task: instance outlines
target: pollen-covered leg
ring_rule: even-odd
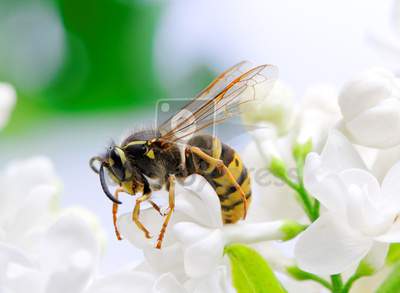
[[[214,167],[224,171],[233,185],[240,194],[243,201],[243,206],[244,210],[243,219],[245,219],[247,215],[247,211],[248,207],[247,198],[245,193],[234,177],[229,169],[224,163],[221,159],[217,159],[209,155],[201,150],[200,148],[192,146],[189,146],[190,151]]]
[[[122,240],[122,238],[117,226],[117,221],[118,205],[117,203],[113,203],[112,209],[113,221],[114,226],[115,230],[115,233],[118,240]],[[118,201],[119,193],[124,191],[124,189],[120,187],[118,188],[117,188],[114,195]]]
[[[165,233],[169,222],[175,207],[175,177],[174,175],[170,175],[168,179],[169,185],[169,208],[165,218],[157,241],[156,246],[157,249],[161,249],[163,238],[164,240]]]
[[[132,220],[134,221],[138,228],[144,232],[146,238],[151,238],[150,232],[148,230],[140,221],[139,219],[140,207],[141,203],[149,199],[151,195],[150,193],[142,196],[137,199],[136,202],[133,213],[132,214]]]

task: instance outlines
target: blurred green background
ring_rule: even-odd
[[[90,0],[86,1],[72,0],[34,1],[12,0],[0,0],[0,41],[0,80],[9,82],[16,87],[18,95],[17,107],[4,134],[19,133],[53,116],[69,114],[75,115],[122,111],[126,111],[135,108],[140,109],[154,104],[156,98],[164,95],[154,72],[154,65],[152,61],[154,36],[158,17],[162,4],[149,2],[110,0]]]

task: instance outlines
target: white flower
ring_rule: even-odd
[[[373,163],[372,170],[374,174],[379,180],[380,182],[384,177],[384,176],[388,171],[394,164],[395,162],[400,161],[400,145],[395,147],[388,149],[379,150],[375,160]]]
[[[183,284],[180,283],[172,273],[167,273],[159,274],[154,272],[149,268],[147,263],[142,263],[132,269],[126,269],[116,273],[94,279],[88,289],[83,292],[88,293],[122,293],[129,292],[152,293],[188,293]]]
[[[274,127],[279,135],[282,135],[288,132],[293,125],[295,118],[295,112],[293,99],[294,95],[293,91],[284,83],[278,80],[274,84],[270,92],[259,102],[246,104],[245,110],[242,115],[242,121],[247,125],[251,126],[261,122],[268,123],[270,127]]]
[[[56,216],[58,195],[60,190],[60,183],[51,163],[47,158],[41,157],[36,157],[26,160],[12,162],[0,175],[0,185],[2,185],[0,211],[0,242],[8,243],[29,250],[37,249],[37,245],[50,222]]]
[[[388,148],[400,144],[400,81],[390,72],[383,69],[371,69],[345,84],[339,97],[339,105],[343,116],[343,120],[341,124],[342,131],[354,142],[361,145],[378,148]]]
[[[4,127],[6,124],[10,115],[10,114],[14,107],[16,102],[16,94],[15,90],[10,84],[4,83],[0,83],[0,129]]]
[[[316,85],[307,89],[305,94],[302,99],[302,105],[298,120],[296,132],[296,142],[303,144],[307,142],[310,138],[312,141],[314,150],[320,151],[325,142],[330,129],[335,125],[340,118],[340,112],[337,103],[337,93],[333,87],[325,84],[319,84],[321,85]]]
[[[129,272],[130,280],[123,281],[124,272],[117,273],[112,277],[96,278],[101,248],[104,243],[104,235],[96,218],[89,212],[81,208],[58,209],[56,203],[57,196],[60,188],[60,183],[51,163],[47,158],[40,157],[11,163],[0,175],[0,181],[2,188],[2,193],[0,199],[0,237],[0,292],[24,293],[28,291],[32,293],[51,293],[122,292],[130,290],[140,293],[144,281],[139,273]],[[99,291],[99,286],[108,291]],[[136,284],[130,281],[136,279]]]
[[[301,269],[314,273],[321,274],[334,274],[342,272],[365,258],[372,249],[377,250],[366,259],[371,266],[381,267],[388,243],[400,241],[400,223],[397,216],[400,211],[400,187],[398,179],[400,175],[400,163],[396,164],[388,173],[380,186],[375,177],[365,170],[365,167],[358,154],[345,137],[336,131],[332,131],[324,148],[321,155],[314,153],[309,154],[306,160],[304,171],[304,182],[307,189],[327,210],[305,231],[300,235],[295,250],[295,255]]]
[[[29,252],[12,248],[13,254],[10,253],[11,248],[6,246],[0,246],[0,253],[9,257],[1,259],[1,266],[4,270],[1,275],[3,279],[0,286],[1,289],[12,292],[26,292],[28,287],[32,293],[44,293],[57,292],[61,293],[74,292],[78,293],[83,291],[87,286],[97,266],[99,255],[99,246],[94,235],[86,222],[84,218],[68,215],[61,217],[47,229],[39,247],[38,253],[31,254]]]
[[[285,239],[287,236],[283,228],[286,223],[285,221],[264,222],[256,223],[240,222],[233,225],[223,225],[222,220],[219,200],[215,192],[209,184],[204,183],[204,179],[198,175],[198,186],[203,186],[200,190],[195,186],[191,186],[181,191],[187,199],[187,204],[194,204],[191,208],[187,210],[191,220],[179,222],[172,227],[176,237],[183,247],[184,257],[184,265],[186,274],[192,278],[196,278],[204,276],[217,267],[223,262],[223,250],[226,245],[232,243],[256,243],[270,240]]]
[[[223,263],[224,246],[232,242],[251,243],[283,238],[287,237],[283,227],[288,222],[282,221],[255,223],[238,223],[234,225],[223,225],[222,220],[220,202],[215,192],[203,177],[194,175],[186,179],[184,186],[177,184],[176,189],[176,206],[171,223],[168,228],[165,241],[161,250],[154,249],[154,237],[150,242],[144,239],[144,235],[132,221],[131,214],[123,215],[119,218],[118,223],[122,235],[135,245],[143,249],[146,260],[153,269],[159,272],[166,272],[171,271],[179,277],[183,273],[191,279],[205,278]],[[141,214],[141,221],[156,236],[161,227],[162,219],[154,210],[146,209]],[[180,272],[179,268],[184,268],[184,272]]]

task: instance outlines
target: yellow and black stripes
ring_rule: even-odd
[[[188,170],[191,166],[192,171],[206,178],[215,190],[219,198],[221,205],[221,212],[224,223],[234,223],[243,218],[245,212],[244,205],[244,200],[241,191],[245,194],[249,205],[251,198],[251,189],[250,178],[247,170],[237,152],[225,144],[221,143],[219,139],[208,135],[201,135],[193,138],[188,142],[191,146],[195,146],[199,148],[204,152],[216,159],[220,159],[229,170],[233,177],[241,188],[240,191],[235,187],[231,179],[225,171],[211,164],[207,164],[205,161],[193,154],[189,159]]]

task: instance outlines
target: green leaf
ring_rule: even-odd
[[[386,259],[386,264],[388,265],[392,265],[399,261],[400,259],[400,243],[392,243],[390,246]]]
[[[376,291],[376,293],[396,293],[400,292],[400,264],[397,264],[389,275]]]
[[[372,266],[364,261],[361,261],[359,265],[356,270],[355,275],[356,275],[360,277],[365,276],[369,276],[373,275],[376,271],[376,269]]]
[[[238,244],[233,244],[225,247],[225,252],[229,257],[231,263],[233,280],[233,284],[238,293],[282,293],[286,291],[281,285],[267,262],[254,250],[244,245]]]

